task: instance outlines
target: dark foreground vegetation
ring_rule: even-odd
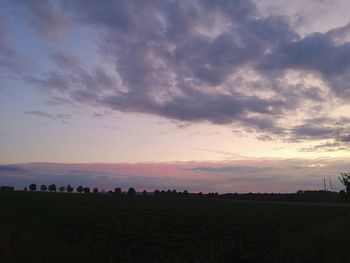
[[[346,204],[274,202],[222,200],[217,198],[193,197],[182,198],[167,196],[125,196],[98,194],[0,191],[0,262],[348,262],[350,242],[350,207]]]

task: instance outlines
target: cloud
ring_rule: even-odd
[[[56,121],[60,121],[65,124],[69,124],[68,120],[72,117],[71,116],[70,114],[59,114],[53,115],[49,113],[42,111],[36,110],[32,110],[34,111],[26,111],[22,113],[36,116],[52,120]]]
[[[27,170],[23,168],[15,165],[0,165],[0,173],[5,172],[23,172]]]
[[[49,39],[56,39],[57,41],[59,35],[67,29],[69,23],[67,19],[65,18],[64,13],[61,9],[50,0],[29,1],[23,0],[16,0],[11,4],[18,4],[26,8],[24,14],[34,29],[41,35]],[[19,16],[23,15],[20,11],[18,14]]]
[[[198,167],[190,168],[189,170],[198,172],[211,173],[216,173],[221,174],[219,173],[230,174],[236,174],[245,173],[243,174],[259,173],[264,172],[273,168],[269,167],[264,167],[244,166],[221,166],[219,167]]]
[[[307,147],[303,147],[299,150],[301,151],[306,152],[330,152],[341,151],[343,150],[348,151],[350,148],[350,146],[342,143],[338,141],[326,141],[328,142],[318,144],[314,146]]]
[[[350,146],[348,143],[348,135],[350,128],[349,122],[349,118],[345,117],[317,117],[313,118],[304,120],[303,124],[295,126],[288,131],[286,138],[287,141],[291,142],[314,141],[319,142],[315,145],[300,148],[301,151],[312,152],[330,152],[337,151],[348,150]]]
[[[350,134],[346,134],[348,135],[344,135],[339,138],[341,140],[339,141],[346,142],[350,142]]]
[[[33,115],[46,118],[54,120],[56,120],[56,118],[52,115],[48,113],[41,111],[36,110],[32,111],[26,111],[23,113]]]
[[[275,51],[266,56],[259,66],[263,70],[275,70],[282,71],[288,69],[295,69],[314,72],[320,74],[325,81],[329,84],[329,86],[336,95],[341,96],[350,97],[350,91],[347,82],[350,72],[350,43],[336,44],[328,33],[316,33],[297,40],[281,44]]]
[[[310,126],[306,124],[302,124],[304,125],[297,126],[292,129],[292,132],[294,136],[300,139],[307,138],[312,137],[310,138],[315,138],[315,137],[323,139],[324,138],[330,138],[334,132],[334,128],[332,127],[318,127]]]
[[[27,20],[37,32],[48,38],[59,37],[62,32],[86,32],[88,36],[86,40],[96,44],[96,60],[87,62],[80,58],[87,54],[59,49],[46,55],[50,64],[47,71],[27,75],[25,80],[55,98],[61,98],[72,103],[80,103],[122,112],[140,113],[159,116],[172,120],[187,122],[206,122],[223,125],[234,125],[256,134],[257,138],[268,140],[280,139],[291,142],[332,140],[343,145],[347,144],[348,126],[345,121],[339,122],[327,113],[337,107],[334,103],[349,106],[350,88],[350,44],[346,39],[349,29],[349,24],[320,33],[312,33],[301,35],[287,17],[274,14],[261,14],[254,3],[248,0],[192,1],[113,1],[95,2],[58,0],[60,1],[17,1],[8,5],[24,6]],[[329,118],[325,124],[310,123],[310,119],[325,117]]]
[[[89,164],[40,163],[13,165],[0,165],[0,184],[13,185],[20,189],[32,183],[65,185],[70,184],[75,187],[81,185],[108,190],[117,187],[121,187],[125,190],[132,186],[141,191],[146,188],[149,192],[155,189],[171,189],[210,192],[214,191],[223,192],[295,192],[301,189],[323,189],[323,178],[332,177],[335,189],[339,190],[343,188],[336,178],[341,172],[349,171],[349,159],[328,159],[242,159],[229,162],[188,162],[166,163],[145,163]]]
[[[0,13],[0,74],[4,79],[14,75],[22,73],[26,69],[28,61],[15,49],[13,36],[10,24],[8,20],[5,16]],[[0,7],[1,9],[1,4]]]

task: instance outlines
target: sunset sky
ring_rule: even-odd
[[[0,0],[0,185],[14,185],[19,188],[32,182],[98,186],[106,189],[134,186],[139,190],[172,189],[197,191],[240,192],[292,192],[302,189],[322,189],[324,178],[332,177],[336,191],[343,189],[337,179],[340,172],[350,171],[350,4],[347,0],[259,0],[195,0],[92,1],[76,0]]]

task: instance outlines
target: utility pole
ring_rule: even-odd
[[[326,178],[324,178],[324,190],[327,191],[326,182]]]

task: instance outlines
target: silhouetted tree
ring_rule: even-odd
[[[142,194],[143,196],[147,196],[148,194],[146,190],[143,190]]]
[[[37,187],[36,184],[32,183],[32,185],[31,183],[29,187],[30,191],[36,191]]]
[[[342,176],[338,177],[340,181],[346,188],[347,195],[349,198],[350,194],[350,172],[346,173],[341,173],[341,175]]]
[[[60,192],[64,192],[66,189],[66,187],[64,186],[60,186],[59,189]]]
[[[183,191],[183,196],[186,197],[190,196],[189,195],[189,192],[186,190]]]
[[[136,190],[132,187],[131,186],[128,190],[127,195],[130,196],[135,196],[136,194]]]
[[[177,196],[177,191],[175,190],[172,191],[172,196]]]
[[[98,188],[93,188],[93,193],[98,193],[99,192]]]
[[[119,196],[122,194],[122,191],[120,187],[118,187],[114,189],[114,193]]]
[[[219,196],[218,192],[210,192],[209,194],[208,192],[208,197],[218,197]],[[248,196],[252,195],[252,193],[248,193]]]
[[[82,193],[84,191],[84,187],[80,185],[80,186],[77,187],[77,191],[78,193]]]
[[[86,187],[83,189],[84,193],[88,194],[86,193],[90,193],[90,188],[89,187]]]
[[[52,184],[48,186],[48,190],[51,192],[56,192],[56,185],[54,184]]]
[[[40,190],[44,192],[47,191],[47,186],[45,185],[41,185],[40,188]]]
[[[27,191],[27,187],[24,187],[24,191],[26,192]]]
[[[74,190],[74,189],[71,185],[67,185],[67,187],[66,188],[68,193],[72,193]]]
[[[0,186],[0,191],[14,191],[14,187],[12,186]]]

